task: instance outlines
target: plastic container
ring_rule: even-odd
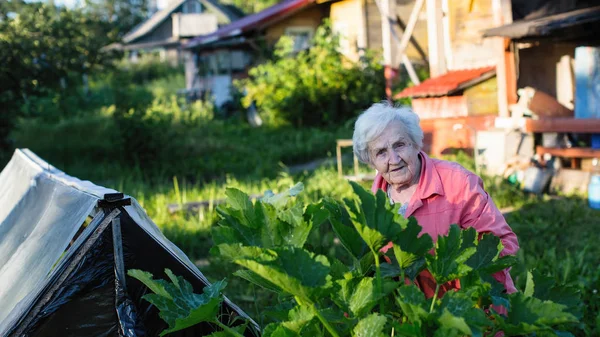
[[[594,159],[592,175],[588,187],[588,201],[591,208],[600,210],[600,164],[598,159]]]

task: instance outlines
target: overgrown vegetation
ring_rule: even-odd
[[[270,125],[316,126],[336,125],[356,116],[359,111],[366,108],[371,104],[384,98],[384,85],[383,70],[379,58],[370,51],[366,51],[358,62],[350,62],[339,50],[339,36],[331,31],[330,24],[326,23],[318,28],[312,41],[310,50],[295,52],[292,38],[281,38],[275,48],[274,59],[257,66],[249,71],[250,78],[236,82],[236,86],[247,93],[243,100],[244,107],[249,107],[253,102]]]
[[[567,336],[581,316],[581,303],[576,289],[560,286],[538,272],[528,273],[524,291],[507,295],[491,274],[516,264],[513,256],[498,257],[502,247],[499,238],[490,234],[479,236],[473,228],[461,231],[457,225],[451,226],[448,235],[438,237],[435,246],[429,234],[418,236],[422,229],[414,218],[405,219],[397,213],[398,205],[391,206],[382,190],[374,195],[353,182],[354,194],[343,202],[330,198],[306,206],[293,198],[304,189],[301,183],[279,194],[268,192],[254,204],[246,194],[236,189],[227,189],[228,204],[218,208],[219,224],[211,230],[216,245],[210,252],[242,267],[233,274],[279,296],[274,308],[261,314],[270,323],[263,326],[262,336],[474,336],[493,335],[502,330],[507,337],[528,334],[550,336]],[[202,295],[192,294],[184,281],[167,272],[173,283],[152,280],[151,275],[138,271],[130,271],[130,275],[142,280],[154,293],[143,297],[159,307],[161,316],[170,326],[162,335],[202,321],[214,323],[223,329],[222,335],[242,337],[240,327],[234,330],[222,325],[216,316],[218,296],[223,281],[215,283],[216,291],[208,286]],[[343,257],[332,254],[320,255],[309,242],[312,231],[318,231],[323,225],[333,232],[343,249]],[[414,281],[417,275],[426,270],[430,272],[438,285],[432,298],[426,298]],[[441,294],[439,285],[460,278],[460,289]],[[395,243],[383,263],[381,248],[389,242]],[[435,255],[428,253],[435,248]]]

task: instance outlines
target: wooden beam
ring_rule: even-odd
[[[586,119],[564,118],[546,118],[537,120],[531,119],[525,119],[525,131],[528,132],[540,133],[547,132],[557,132],[564,133],[568,132],[573,133],[600,133],[600,119]]]
[[[443,74],[446,72],[447,68],[445,57],[444,40],[443,25],[442,0],[427,0],[426,7],[427,5],[427,15],[428,37],[429,60],[430,76],[435,77]]]
[[[584,148],[556,148],[537,146],[536,149],[536,154],[541,155],[548,154],[559,157],[572,158],[596,158],[600,157],[600,149]]]
[[[496,71],[497,75],[498,97],[498,108],[500,117],[510,117],[509,106],[517,102],[517,86],[515,56],[511,40],[503,37],[494,38],[494,44],[497,51]],[[492,5],[494,14],[493,19],[496,26],[512,23],[512,5],[510,0],[492,0]]]
[[[399,55],[404,55],[414,29],[418,20],[419,14],[426,0],[417,0],[413,8],[405,29],[400,40],[398,50]]]
[[[420,56],[423,62],[428,63],[428,58],[425,52],[414,37],[415,36],[411,34],[410,39],[411,44],[413,45]],[[397,25],[401,28],[402,32],[406,31],[406,26],[400,17],[397,14],[396,19],[396,21]]]
[[[421,83],[415,70],[410,60],[407,56],[406,54],[402,54],[402,61],[405,66],[413,84],[417,85]]]

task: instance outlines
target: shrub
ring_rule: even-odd
[[[297,53],[293,52],[293,41],[286,37],[281,38],[275,48],[274,59],[249,70],[249,78],[238,81],[234,84],[242,90],[246,90],[247,94],[242,103],[247,108],[254,102],[267,123],[274,125],[289,124],[296,126],[337,124],[356,115],[357,111],[366,108],[375,101],[382,99],[384,91],[383,69],[373,52],[366,52],[357,63],[349,62],[339,51],[339,36],[333,33],[328,22],[317,29],[311,49]]]

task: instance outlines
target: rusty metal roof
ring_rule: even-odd
[[[450,95],[495,76],[495,66],[486,67],[471,69],[466,69],[449,71],[443,75],[425,80],[421,84],[411,87],[406,88],[401,92],[394,96],[394,98],[417,97],[433,97]]]
[[[280,20],[310,4],[315,3],[317,0],[287,0],[274,5],[260,12],[247,16],[221,28],[210,34],[204,35],[193,39],[186,44],[184,48],[193,48],[205,44],[217,41],[221,39],[233,37],[240,35],[255,28],[262,26],[277,20]]]

